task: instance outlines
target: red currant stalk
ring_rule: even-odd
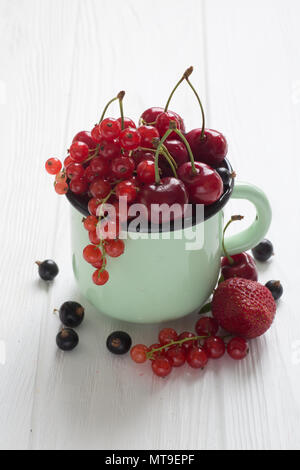
[[[186,337],[180,340],[174,341],[171,342],[158,348],[155,348],[147,352],[147,359],[149,359],[153,358],[153,355],[164,350],[169,348],[172,346],[177,345],[181,345],[190,341],[198,341],[209,338],[207,337],[209,336],[195,336],[191,337]]]
[[[169,136],[174,130],[171,124],[175,121],[171,121],[170,126],[170,129],[167,130],[165,134],[161,139],[157,147],[155,154],[155,181],[157,185],[160,183],[159,162],[159,156],[161,152],[165,157],[170,165],[175,177],[177,178],[177,175],[176,170],[173,164],[162,150],[163,144]]]
[[[181,131],[175,127],[174,131],[181,139],[184,143],[187,149],[189,156],[192,168],[192,171],[196,176],[197,172],[197,171],[195,167],[195,162],[193,154],[190,146],[189,143]],[[176,125],[175,121],[174,124]],[[170,124],[171,125],[172,121]]]
[[[170,95],[166,104],[165,109],[164,107],[164,112],[167,112],[169,107],[169,105],[175,92],[180,85],[183,81],[188,79],[188,77],[192,74],[193,70],[193,68],[191,65],[185,72],[181,78],[175,86]]]
[[[203,105],[200,99],[199,95],[196,90],[192,84],[189,79],[189,76],[186,76],[185,78],[187,82],[193,91],[196,97],[200,107],[202,116],[202,126],[201,139],[202,141],[205,137],[205,115]]]
[[[120,96],[121,97],[122,97],[121,99],[123,99],[125,95],[125,91],[120,91],[117,96],[111,99],[106,105],[102,113],[101,117],[99,121],[99,125],[102,122],[109,107],[114,101],[120,100]]]
[[[231,217],[231,218],[228,222],[224,228],[223,232],[222,245],[223,251],[228,260],[229,264],[232,265],[234,264],[234,260],[233,259],[228,253],[225,246],[225,234],[228,228],[231,224],[232,222],[237,221],[244,219],[244,216],[239,215],[235,215]]]

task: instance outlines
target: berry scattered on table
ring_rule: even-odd
[[[243,338],[237,337],[231,339],[227,345],[227,351],[230,357],[235,360],[241,360],[247,357],[249,350],[248,342]]]
[[[279,300],[283,294],[283,288],[281,282],[277,280],[269,280],[265,285],[270,291],[275,301]]]
[[[252,249],[252,253],[255,259],[261,262],[265,262],[269,260],[274,254],[274,250],[273,245],[268,239],[263,239],[256,247]]]
[[[71,328],[75,328],[79,326],[80,326],[84,319],[85,312],[83,307],[78,302],[72,301],[67,301],[62,304],[59,310],[59,316],[61,321],[64,326]]]
[[[55,261],[51,260],[46,260],[42,262],[37,261],[36,263],[38,266],[38,272],[41,279],[45,281],[52,281],[58,275],[59,271],[59,269]]]
[[[130,350],[132,343],[132,341],[128,333],[121,331],[117,331],[110,334],[107,339],[106,344],[109,351],[114,354],[121,355],[125,354]]]
[[[64,351],[70,351],[76,348],[79,342],[79,338],[77,333],[72,329],[68,328],[64,328],[58,334],[56,338],[56,343],[59,349],[63,350]]]

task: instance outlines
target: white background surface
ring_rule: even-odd
[[[300,57],[299,42],[300,2],[296,0],[171,0],[114,0],[0,0],[0,105],[1,153],[1,280],[0,340],[6,343],[6,365],[0,365],[0,448],[8,449],[300,449],[300,322],[299,299],[299,189]],[[270,263],[259,266],[261,281],[280,278],[286,291],[279,304],[276,323],[266,336],[251,343],[251,355],[242,363],[234,363],[227,358],[210,364],[204,373],[184,369],[175,371],[167,381],[154,378],[146,366],[135,366],[127,357],[115,358],[106,351],[105,340],[111,331],[121,328],[129,332],[135,342],[153,343],[160,325],[143,327],[124,324],[102,317],[78,295],[71,271],[68,203],[53,192],[52,180],[43,170],[44,161],[51,155],[63,156],[74,134],[79,130],[92,127],[108,99],[121,89],[126,89],[126,114],[136,118],[149,106],[164,104],[171,88],[186,67],[192,64],[196,67],[192,80],[199,90],[207,106],[208,125],[226,133],[230,147],[229,157],[240,179],[260,185],[269,196],[274,210],[274,218],[269,237],[274,242],[276,255]],[[58,352],[54,341],[60,324],[51,311],[68,299],[80,300],[87,308],[87,318],[80,330],[80,346],[71,355]],[[176,95],[172,108],[183,115],[188,127],[201,125],[199,109],[189,89],[183,86]],[[39,282],[34,260],[54,257],[62,270],[51,287]],[[246,216],[245,225],[251,221],[253,210],[245,204],[232,203],[228,215],[240,211]],[[197,318],[193,317],[173,324],[178,330],[192,327]]]

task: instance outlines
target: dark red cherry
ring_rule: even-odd
[[[137,167],[139,163],[145,160],[152,160],[154,163],[155,158],[155,154],[151,152],[148,152],[143,150],[137,149],[139,150],[134,151],[132,155],[133,158],[136,164]]]
[[[155,125],[160,135],[160,137],[163,137],[165,133],[169,130],[171,121],[175,121],[178,129],[180,129],[180,121],[177,115],[171,111],[167,111],[162,113],[157,117]],[[178,137],[176,133],[172,132],[169,137],[169,139]]]
[[[178,179],[173,177],[165,177],[167,178],[162,178],[159,184],[149,184],[142,187],[139,193],[139,203],[144,205],[146,210],[144,215],[155,224],[168,222],[182,217],[184,213],[184,205],[188,203],[188,195],[184,183]],[[175,212],[170,212],[166,207],[159,208],[158,206],[164,204],[170,206],[177,204]]]
[[[111,171],[113,176],[118,179],[127,179],[131,177],[135,169],[135,164],[134,160],[130,157],[121,156],[116,158],[112,161],[111,167]]]
[[[160,139],[160,136],[158,131],[156,127],[143,125],[145,126],[139,126],[138,130],[141,137],[141,141],[140,146],[143,147],[150,148],[154,148],[153,143],[153,139]]]
[[[258,277],[256,265],[254,259],[247,253],[243,252],[243,253],[235,255],[229,256],[233,259],[233,264],[230,264],[229,258],[224,257],[221,264],[222,266],[222,274],[225,280],[230,278],[237,277],[257,281]]]
[[[155,182],[155,162],[152,160],[143,160],[145,161],[141,161],[137,167],[137,177],[140,182],[146,184],[151,184]]]
[[[185,184],[189,194],[189,199],[191,203],[209,205],[217,201],[223,193],[223,183],[221,178],[215,170],[209,166],[203,163],[195,162],[195,167],[198,174],[194,174],[191,163],[187,162],[180,167],[177,172],[178,176]]]
[[[89,149],[93,150],[96,148],[97,144],[97,143],[93,138],[91,132],[87,131],[82,131],[78,133],[77,133],[73,139],[72,143],[77,142],[77,141],[85,143],[88,145]]]
[[[171,139],[173,140],[166,140],[165,145],[168,150],[172,156],[175,160],[178,166],[180,166],[184,163],[185,163],[189,161],[189,157],[186,146],[185,146],[184,142],[176,139]]]
[[[158,107],[151,107],[143,112],[140,119],[141,119],[147,124],[151,124],[155,123],[158,116],[163,112],[164,112],[164,108]]]
[[[226,139],[223,134],[217,131],[210,129],[205,129],[204,137],[202,140],[202,129],[193,129],[185,136],[189,143],[194,156],[195,160],[205,163],[212,166],[219,166],[223,161],[226,156],[228,151],[228,147]]]

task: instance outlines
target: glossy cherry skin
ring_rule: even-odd
[[[72,143],[73,143],[78,141],[86,143],[88,145],[89,149],[95,149],[97,145],[97,143],[93,138],[90,131],[82,131],[78,133],[77,133],[73,139]]]
[[[161,138],[165,135],[165,133],[169,130],[171,121],[172,123],[174,120],[176,124],[178,129],[180,129],[180,121],[178,117],[179,116],[169,110],[168,112],[164,112],[160,114],[157,118],[156,123],[155,125],[159,133]],[[173,139],[177,137],[177,134],[173,131],[168,138],[169,139],[173,138]]]
[[[154,153],[141,150],[137,149],[139,150],[134,151],[132,155],[136,164],[136,166],[138,166],[140,162],[141,162],[146,160],[155,162],[155,155]]]
[[[146,184],[151,184],[155,182],[155,164],[153,160],[143,160],[145,161],[140,162],[138,166],[137,167],[137,177],[140,182]]]
[[[224,189],[222,180],[218,173],[209,166],[203,163],[195,162],[195,165],[197,172],[196,176],[193,172],[191,162],[186,162],[177,171],[178,176],[185,184],[189,194],[189,199],[191,203],[209,205],[217,201],[223,193]]]
[[[184,215],[185,206],[188,202],[188,194],[183,182],[176,178],[172,177],[165,177],[167,178],[162,178],[159,184],[149,184],[142,187],[139,193],[139,203],[144,205],[146,210],[144,216],[156,224],[164,223],[176,219],[180,218]],[[169,210],[164,210],[160,211],[158,207],[153,207],[151,212],[151,205],[161,205],[166,204],[171,207],[174,204],[178,204],[178,210],[174,212],[169,212]]]
[[[189,143],[194,156],[195,160],[205,163],[212,166],[219,166],[223,161],[227,154],[228,150],[228,145],[226,139],[224,135],[217,131],[210,129],[205,129],[205,135],[202,140],[202,129],[195,129],[187,133],[186,137]]]
[[[135,128],[136,128],[136,126],[133,120],[127,117],[124,117],[124,129],[126,129],[130,127]],[[120,123],[121,127],[122,125],[122,119],[121,117],[116,120]]]
[[[144,122],[148,124],[152,124],[156,122],[157,117],[163,112],[164,112],[164,109],[160,107],[151,107],[143,112],[140,119],[143,119]]]
[[[164,144],[176,162],[178,167],[185,163],[189,161],[188,153],[185,145],[182,141],[175,139],[166,140]],[[169,164],[164,157],[160,158],[159,166],[162,168],[164,176],[172,176],[173,174]]]
[[[141,141],[140,145],[141,147],[150,148],[154,148],[153,143],[153,139],[158,139],[158,141],[160,140],[160,136],[158,130],[153,126],[149,126],[143,125],[138,128],[139,133],[141,137]]]
[[[256,265],[254,259],[247,253],[243,252],[243,253],[231,256],[235,264],[230,265],[228,258],[224,257],[221,264],[222,268],[221,272],[225,280],[234,277],[238,277],[255,281],[259,280],[258,279],[258,275]]]

